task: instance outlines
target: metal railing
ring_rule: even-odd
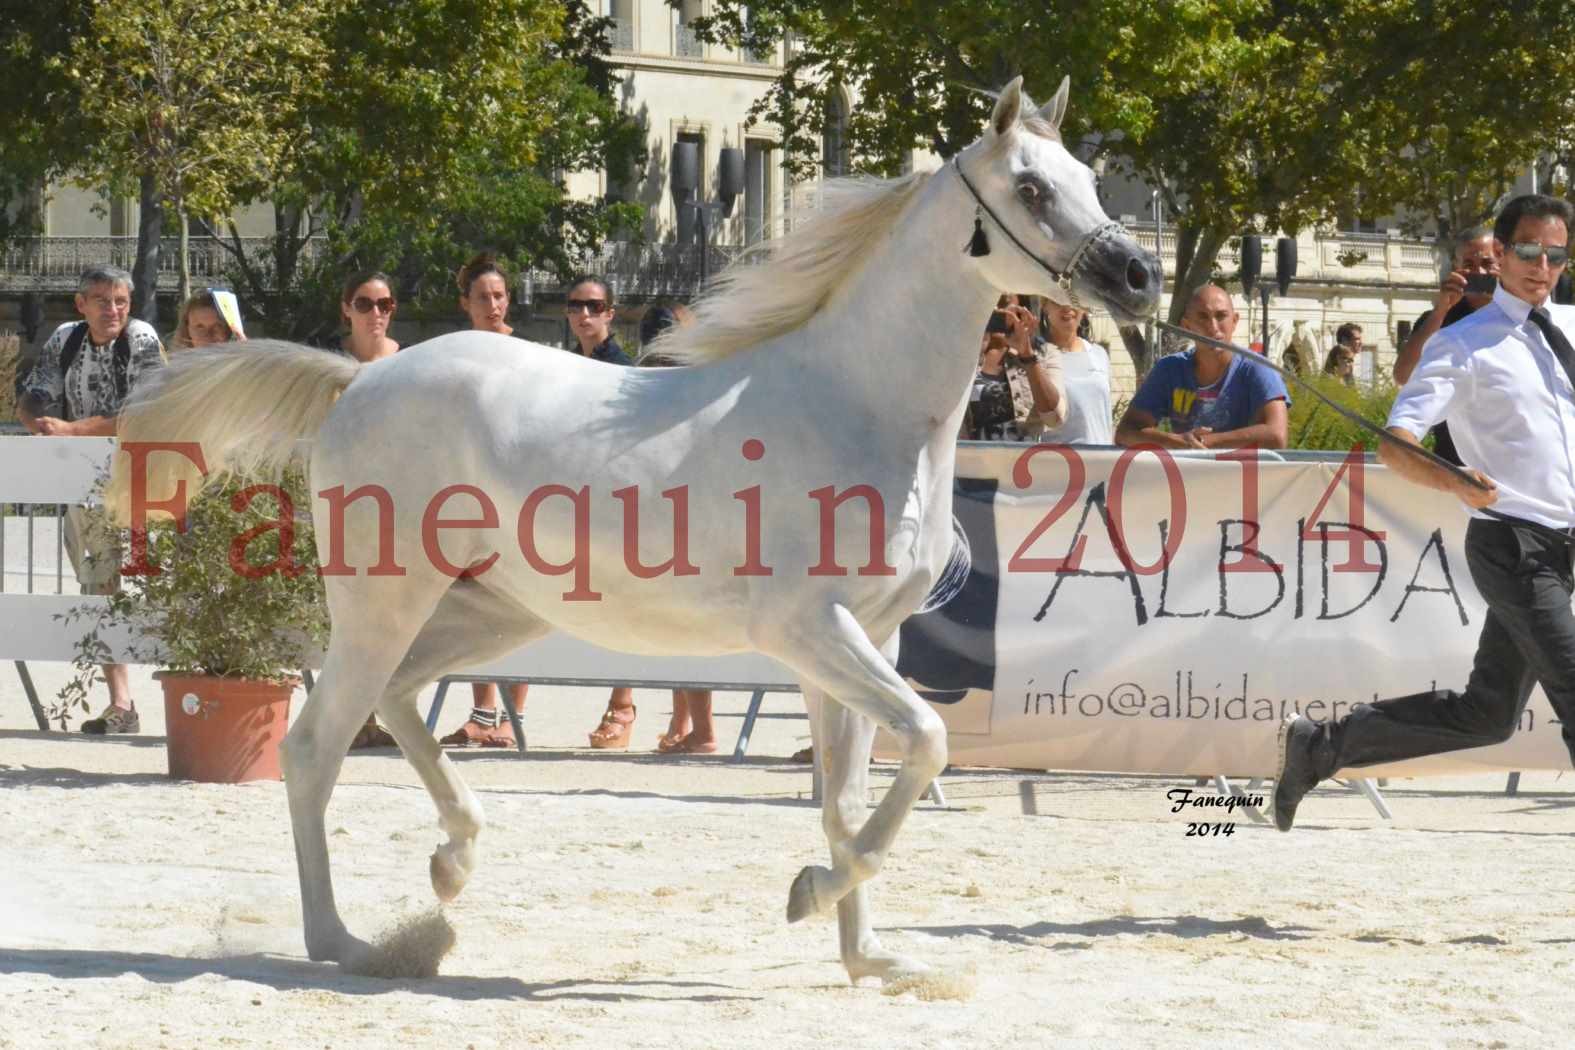
[[[673,52],[675,56],[687,58],[704,58],[704,45],[692,28],[685,25],[679,24],[674,27],[674,43]]]
[[[136,260],[137,236],[47,236],[15,239],[0,252],[0,290],[74,291],[80,273],[90,266],[107,264],[131,270]],[[194,281],[224,279],[235,258],[219,239],[208,237],[189,238],[189,268]],[[179,282],[179,238],[160,239],[158,286],[162,290],[173,290]],[[273,237],[242,237],[241,250],[250,258],[266,263],[274,248]],[[312,259],[321,246],[320,239],[307,243],[302,258]]]
[[[1325,279],[1337,282],[1343,278],[1358,278],[1367,282],[1377,279],[1392,283],[1431,284],[1437,279],[1437,263],[1430,242],[1400,239],[1384,233],[1340,232],[1315,236],[1311,253],[1303,246],[1299,280]],[[1142,247],[1160,254],[1166,275],[1174,276],[1177,242],[1176,231],[1167,224],[1163,232],[1162,242],[1156,250],[1155,224],[1151,221],[1139,220],[1125,224]],[[1237,249],[1228,244],[1221,252],[1218,263],[1222,268],[1239,265]],[[1267,246],[1272,254],[1272,237]]]
[[[581,260],[577,268],[581,272],[599,273],[614,285],[613,291],[619,300],[647,300],[659,298],[690,298],[700,290],[700,273],[705,272],[714,275],[738,259],[747,250],[739,245],[707,245],[704,272],[701,265],[701,249],[699,245],[612,243],[603,246],[602,250]],[[527,278],[532,295],[559,295],[569,290],[554,272],[534,271]]]
[[[0,503],[0,593],[75,593],[66,591],[64,566],[68,561],[64,545],[64,505],[49,505]]]
[[[607,34],[610,50],[617,52],[631,52],[635,51],[634,42],[634,26],[632,20],[612,18]]]

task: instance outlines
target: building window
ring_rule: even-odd
[[[775,59],[774,46],[757,50],[751,47],[746,43],[741,43],[739,51],[739,60],[745,63],[758,64],[771,64]],[[743,23],[747,34],[753,31],[756,18],[753,7],[746,7],[743,11]]]
[[[769,238],[771,230],[772,173],[773,143],[760,139],[745,139],[745,171],[743,216],[745,244],[751,244]]]
[[[825,177],[837,177],[847,175],[849,168],[846,135],[848,112],[846,101],[841,90],[834,88],[830,94],[826,108],[822,136],[822,169]]]
[[[698,38],[693,29],[693,24],[703,13],[703,0],[683,0],[675,8],[673,54],[678,57],[699,59],[704,57],[704,45]]]
[[[616,52],[635,52],[635,0],[606,0],[606,14],[613,21],[609,29],[609,47]]]

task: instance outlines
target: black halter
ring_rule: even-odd
[[[1097,241],[1110,236],[1127,233],[1119,222],[1109,220],[1096,226],[1081,239],[1066,270],[1059,270],[1038,256],[1015,235],[977,191],[961,168],[960,155],[952,157],[952,163],[960,180],[978,207],[1008,238],[1019,250],[1049,274],[1066,296],[1067,305],[1080,309],[1088,309],[1077,297],[1073,284],[1090,247]],[[970,250],[973,255],[988,254],[989,249],[976,218],[976,231]]]

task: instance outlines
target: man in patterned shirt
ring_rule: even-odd
[[[163,364],[165,352],[155,331],[144,322],[130,319],[131,275],[114,267],[93,267],[82,274],[74,305],[85,320],[62,324],[44,344],[30,373],[21,385],[18,416],[32,433],[50,436],[113,436],[122,402],[141,376]],[[90,525],[81,506],[67,509],[64,525],[66,547],[84,594],[111,594],[118,589],[121,554],[116,537]],[[103,668],[110,695],[110,706],[98,717],[83,723],[85,733],[138,732],[141,724],[131,698],[125,664],[106,664]]]

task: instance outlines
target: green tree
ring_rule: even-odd
[[[1522,80],[1568,62],[1570,7],[1533,0],[1530,20],[1521,5],[1490,13],[1491,34],[1473,32],[1483,10],[1395,0],[1050,0],[1025,3],[988,0],[962,5],[935,0],[715,0],[707,30],[713,37],[763,47],[786,36],[794,42],[786,68],[756,113],[781,125],[800,174],[812,171],[829,98],[845,85],[856,85],[860,100],[846,128],[854,160],[871,171],[892,172],[915,146],[948,156],[975,138],[989,108],[987,94],[1021,72],[1031,93],[1046,97],[1064,72],[1072,77],[1074,102],[1063,130],[1124,171],[1159,189],[1177,222],[1178,246],[1171,321],[1177,321],[1191,290],[1218,275],[1219,252],[1235,234],[1249,229],[1297,231],[1356,210],[1380,213],[1402,202],[1431,218],[1439,181],[1424,182],[1407,144],[1477,121],[1470,148],[1426,156],[1438,173],[1470,171],[1469,157],[1491,155],[1511,168],[1528,160],[1524,128],[1528,115],[1505,124],[1506,111],[1520,104]],[[1455,78],[1474,81],[1462,98],[1480,99],[1480,117],[1451,97]],[[1515,91],[1505,91],[1497,52],[1512,47]],[[1556,95],[1558,87],[1543,85],[1534,96]]]
[[[265,189],[276,208],[276,232],[266,258],[249,252],[233,222],[213,230],[226,243],[244,299],[271,330],[297,338],[321,337],[339,323],[334,288],[348,270],[377,267],[394,274],[402,298],[453,306],[453,270],[471,250],[488,246],[517,266],[540,265],[566,270],[574,257],[595,246],[613,224],[628,220],[629,207],[568,198],[565,173],[628,163],[640,146],[638,128],[617,109],[606,65],[605,19],[592,18],[583,0],[494,0],[486,5],[460,0],[367,0],[339,5],[326,35],[328,73],[301,102],[310,132],[291,141],[286,175]]]
[[[64,173],[67,158],[84,144],[87,134],[73,86],[54,59],[68,52],[74,39],[86,29],[90,6],[81,0],[44,6],[29,0],[0,0],[0,109],[0,246],[13,237],[38,233],[41,216],[27,205],[46,182]]]
[[[120,0],[93,5],[87,28],[65,53],[50,58],[51,71],[71,82],[91,132],[70,168],[74,181],[128,195],[146,182],[179,222],[180,299],[190,294],[189,231],[192,216],[223,215],[258,197],[271,179],[288,170],[291,143],[301,135],[301,101],[307,85],[325,77],[328,52],[321,40],[327,5],[297,0]],[[144,224],[142,237],[156,241],[158,224]]]
[[[1369,215],[1398,209],[1412,234],[1431,226],[1441,245],[1465,228],[1490,220],[1528,166],[1543,155],[1538,188],[1568,193],[1568,184],[1551,178],[1561,163],[1567,168],[1575,141],[1575,6],[1543,0],[1527,0],[1522,4],[1502,6],[1378,3],[1367,20],[1362,49],[1352,55],[1345,74],[1370,101],[1365,115],[1378,138],[1387,142],[1381,180],[1363,186],[1364,206]]]

